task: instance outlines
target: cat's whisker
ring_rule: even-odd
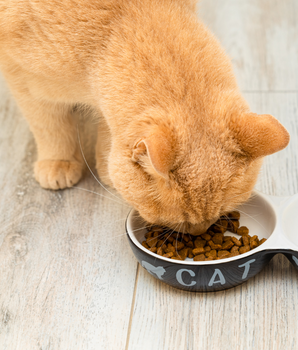
[[[147,241],[150,241],[154,239],[164,235],[166,233],[170,231],[172,229],[167,230],[169,231],[163,231],[162,233],[155,237],[153,237]],[[143,229],[147,228],[147,226],[143,227],[141,229],[137,229],[130,232],[133,232]],[[166,241],[169,236],[170,238],[170,235],[166,237]],[[175,231],[176,227],[172,232],[171,234]]]
[[[77,132],[79,144],[81,152],[81,153],[86,164],[90,172],[99,185],[114,197],[123,202],[124,204],[125,202],[123,200],[111,192],[100,182],[92,171],[86,159],[82,148],[80,136],[78,125],[77,123]]]
[[[176,252],[178,255],[177,243],[178,245],[178,234],[176,237]],[[179,232],[181,227],[181,226],[179,226],[178,229]],[[181,225],[181,224],[180,223],[180,225]]]
[[[249,204],[247,201],[245,204],[245,206],[256,207],[260,207],[260,205],[253,204]],[[234,210],[239,210],[237,208]]]
[[[150,238],[152,239],[145,240],[149,242],[156,238],[158,238],[164,235],[164,232],[162,232],[162,233],[155,237]]]
[[[231,218],[230,218],[226,215],[222,215],[225,219],[226,220],[229,222],[232,222]]]
[[[227,198],[226,200],[230,200],[234,198],[236,198],[243,195],[248,193],[252,191],[246,191],[248,192],[244,192],[235,196]],[[250,198],[250,199],[253,198],[254,195],[253,194]]]
[[[121,205],[126,205],[124,206],[130,207],[124,203],[117,201],[114,199],[101,194],[90,190],[86,189],[76,186],[73,186],[69,189],[73,189],[72,188],[80,190],[94,194],[102,197],[113,201]]]
[[[260,213],[258,213],[253,216],[246,213],[245,212],[238,209],[238,211],[242,214],[249,216],[251,218],[253,218],[258,217],[263,215]]]
[[[257,219],[254,219],[256,218],[252,216],[247,213],[245,213],[245,212],[238,209],[237,209],[239,212],[249,217],[259,224],[265,231],[266,232],[268,232],[270,234],[269,230],[262,225]]]
[[[119,235],[105,238],[106,239],[108,240],[111,239],[119,238],[120,237],[128,235],[127,234],[127,232],[125,232]]]
[[[172,231],[171,234],[167,236],[165,240],[161,246],[161,247],[165,244],[168,239],[169,237],[170,239],[170,237],[175,231],[179,224],[178,223]]]
[[[183,231],[182,236],[182,241],[184,238],[185,233]]]
[[[119,219],[114,221],[113,219],[113,223],[125,220],[127,219],[127,217],[123,217],[125,218]]]
[[[231,208],[230,211],[236,210],[240,212],[241,213],[245,214],[246,215],[250,215],[246,213],[238,208]],[[256,213],[254,217],[261,216],[262,214],[261,213],[257,213],[257,215]],[[249,216],[252,217],[254,216]]]
[[[216,224],[216,226],[222,227],[224,228],[226,227],[220,224]]]
[[[178,236],[177,235],[176,242],[176,252],[178,255],[177,244],[178,240]],[[179,232],[183,224],[184,223],[180,223],[178,230],[178,232]],[[184,233],[183,234],[184,236]]]
[[[177,243],[178,245],[178,235],[176,235],[176,252],[178,255]],[[180,225],[179,230],[181,227]],[[175,230],[177,227],[176,225],[176,227]]]
[[[170,231],[172,229],[167,229],[169,230],[164,231],[159,235],[156,237],[162,236],[166,233]],[[165,240],[164,241],[160,247],[161,249],[162,247],[165,243],[167,240],[169,236],[166,236]],[[155,263],[157,258],[158,257],[155,257]],[[176,230],[174,229],[171,234]]]
[[[121,234],[116,236],[110,237],[105,238],[107,239],[111,239],[118,238],[120,237],[128,234],[129,233],[125,232]],[[139,231],[147,228],[145,227],[147,226],[143,227],[130,231],[133,233],[137,231]]]
[[[180,223],[178,223],[173,230],[169,236],[167,236],[166,241],[174,232],[178,232],[175,230],[178,228],[179,224]],[[178,239],[176,236],[176,253],[177,251],[177,243]],[[165,240],[164,244],[166,242]]]

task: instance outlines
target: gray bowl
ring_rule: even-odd
[[[142,221],[136,211],[132,210],[129,214],[126,221],[126,228],[128,240],[134,254],[141,265],[145,269],[154,277],[174,287],[188,291],[201,292],[224,290],[241,284],[261,271],[276,253],[283,253],[298,270],[298,230],[294,224],[298,224],[298,195],[291,197],[273,197],[254,191],[252,198],[238,208],[241,212],[240,224],[249,228],[251,235],[258,235],[259,239],[266,238],[266,242],[251,251],[231,258],[209,261],[194,261],[188,258],[184,261],[174,260],[160,256],[149,251],[141,245],[146,231]],[[234,235],[227,231],[227,235]]]

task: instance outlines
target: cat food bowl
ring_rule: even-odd
[[[176,288],[196,292],[203,292],[224,290],[239,285],[260,272],[276,253],[283,253],[298,270],[298,194],[292,197],[276,197],[265,195],[255,190],[251,199],[238,208],[241,213],[240,225],[249,227],[250,235],[257,235],[259,239],[266,238],[267,240],[263,244],[248,252],[237,256],[220,260],[204,261],[194,261],[188,258],[183,261],[170,259],[151,252],[142,246],[141,242],[145,239],[144,236],[147,231],[142,220],[134,209],[129,214],[126,223],[126,228],[128,240],[134,254],[142,267],[148,271],[154,277]],[[234,235],[227,231],[225,235]]]

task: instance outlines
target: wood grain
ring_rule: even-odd
[[[4,81],[0,76],[0,334],[0,348],[4,350],[166,350],[174,349],[193,350],[245,350],[260,349],[265,350],[296,349],[298,340],[297,306],[298,302],[298,275],[284,256],[276,256],[262,272],[239,287],[218,293],[188,293],[173,289],[156,280],[137,265],[124,236],[124,220],[129,208],[106,193],[89,173],[78,186],[99,194],[94,194],[78,189],[54,192],[42,190],[32,177],[32,165],[36,156],[35,145],[30,131]],[[277,195],[291,195],[298,192],[298,74],[298,4],[296,0],[281,1],[273,0],[201,0],[197,11],[219,39],[231,57],[239,83],[254,112],[274,114],[287,128],[292,136],[288,149],[266,158],[257,187],[262,192]]]
[[[203,0],[199,2],[198,11],[199,16],[214,33],[225,48],[232,60],[234,69],[242,91],[298,91],[297,69],[298,55],[297,38],[298,34],[298,2],[294,0],[281,1],[273,0]]]
[[[25,121],[21,116],[16,105],[1,78],[0,123],[0,192],[0,348],[4,350],[67,349],[124,349],[127,335],[137,264],[129,249],[124,232],[124,223],[129,207],[100,196],[105,193],[91,176],[87,176],[78,186],[101,194],[96,195],[76,189],[55,192],[42,190],[32,177],[32,165],[36,155],[36,150],[32,136]]]

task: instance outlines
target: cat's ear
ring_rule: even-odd
[[[136,142],[133,148],[132,159],[133,161],[139,163],[143,167],[145,171],[151,175],[157,175],[162,177],[165,179],[169,179],[169,172],[173,163],[174,158],[174,154],[171,143],[168,137],[163,132],[159,131],[151,134],[149,136],[139,140]]]
[[[236,122],[233,123],[234,132],[242,150],[250,157],[254,159],[272,154],[281,150],[288,145],[290,138],[289,133],[277,119],[270,115],[260,115],[252,113],[248,113],[238,118]]]

